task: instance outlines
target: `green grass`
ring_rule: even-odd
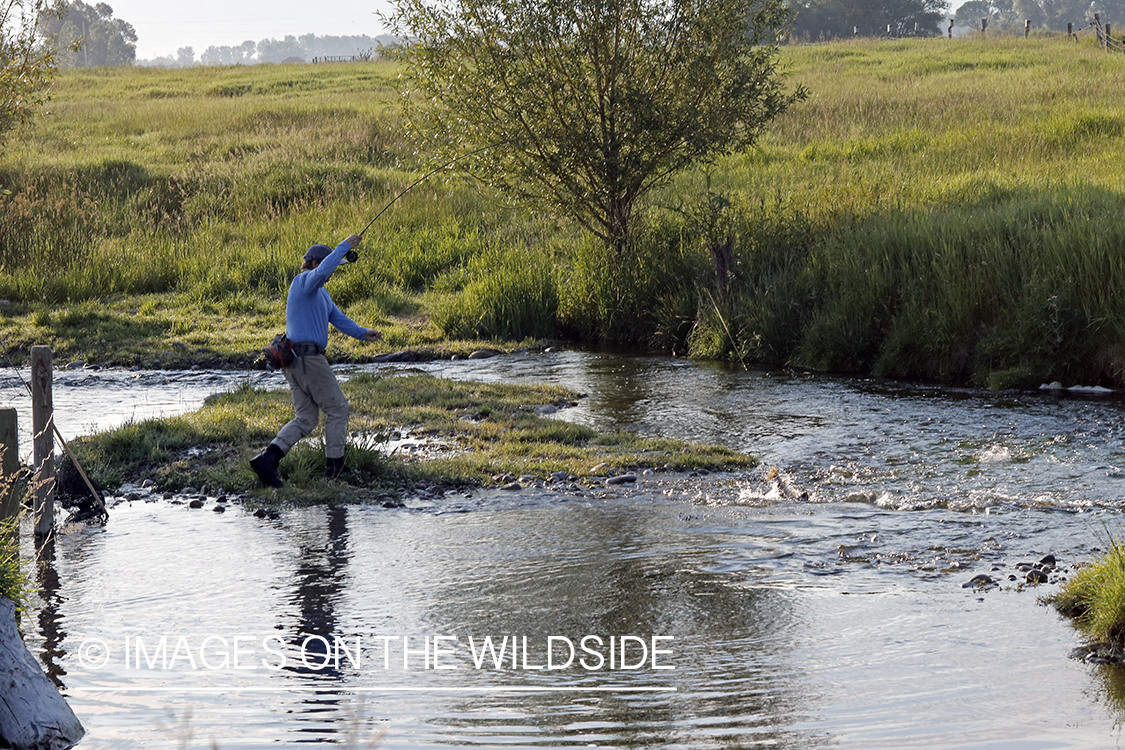
[[[1061,613],[1074,619],[1075,625],[1094,642],[1108,645],[1120,654],[1125,653],[1125,548],[1116,539],[1105,554],[1092,563],[1080,568],[1063,587],[1061,591],[1049,598],[1049,602]]]
[[[621,469],[666,466],[681,469],[741,469],[757,464],[752,457],[723,448],[641,436],[625,432],[605,433],[539,415],[536,405],[570,403],[577,395],[559,387],[458,382],[425,375],[402,374],[381,376],[357,375],[342,385],[352,407],[349,427],[352,437],[347,453],[351,495],[361,497],[424,483],[473,486],[490,485],[493,476],[534,474],[540,477],[561,470],[583,478],[599,463],[608,462]],[[296,500],[335,499],[342,486],[322,480],[324,461],[319,432],[293,449],[281,462],[280,473],[288,485],[281,491],[263,490],[247,464],[293,415],[288,391],[267,391],[244,387],[209,399],[201,410],[179,417],[134,423],[73,441],[70,445],[92,481],[114,490],[124,483],[153,479],[160,489],[172,491],[191,485]],[[434,457],[418,460],[388,454],[380,445],[392,432],[401,431],[447,446]]]
[[[853,41],[781,48],[784,69],[811,97],[771,125],[757,147],[684,174],[650,198],[641,232],[624,257],[611,256],[566,219],[510,207],[464,177],[441,173],[399,199],[366,235],[359,264],[340,273],[329,288],[351,316],[388,334],[375,346],[339,339],[332,346],[343,358],[361,360],[393,349],[418,348],[446,357],[487,343],[503,347],[532,338],[570,338],[769,365],[1011,387],[1047,381],[1125,386],[1125,300],[1111,291],[1123,286],[1125,115],[1125,57],[1059,38]],[[308,244],[336,241],[354,231],[433,165],[402,132],[392,62],[352,65],[62,71],[47,114],[0,158],[0,184],[13,192],[0,200],[0,295],[0,348],[18,359],[33,342],[53,345],[58,358],[144,366],[246,365],[280,324],[284,290]],[[714,252],[730,240],[730,275],[718,278]]]
[[[26,585],[26,581],[21,570],[19,553],[18,522],[14,519],[0,520],[0,597],[6,598],[14,602],[18,610],[22,609],[24,592]]]

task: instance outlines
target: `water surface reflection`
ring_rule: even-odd
[[[106,527],[62,535],[37,572],[44,591],[29,638],[89,729],[85,748],[178,747],[186,732],[224,748],[256,748],[302,742],[348,742],[387,726],[381,747],[774,747],[778,748],[1117,747],[1120,713],[1100,690],[1099,673],[1066,657],[1077,636],[1015,579],[1015,563],[1053,553],[1068,566],[1090,558],[1119,524],[1123,485],[1122,404],[1117,400],[983,392],[767,373],[665,359],[569,353],[411,366],[446,377],[557,382],[589,395],[559,417],[589,424],[720,443],[762,455],[767,466],[743,476],[678,480],[644,476],[637,486],[581,498],[544,493],[491,494],[402,509],[361,507],[288,509],[277,519],[259,519],[234,507],[223,515],[161,503],[120,505]],[[668,636],[673,669],[541,669],[547,638]],[[155,666],[126,657],[126,647],[161,637],[195,647],[197,662]],[[476,665],[472,649],[486,637],[530,643],[529,659]],[[58,394],[121,386],[114,373],[101,373]],[[810,498],[796,503],[775,492],[770,466]],[[212,635],[243,656],[238,666],[215,669],[220,641],[199,647]],[[987,593],[962,587],[981,571],[1006,584]],[[110,657],[105,665],[92,665],[83,647],[93,638],[105,643]],[[361,659],[331,659],[336,636],[358,649]],[[308,663],[294,660],[308,643]]]

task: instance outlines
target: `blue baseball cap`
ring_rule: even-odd
[[[322,244],[315,244],[308,249],[304,256],[304,261],[321,261],[333,252],[333,248]]]

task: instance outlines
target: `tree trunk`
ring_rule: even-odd
[[[75,746],[84,735],[84,729],[68,704],[45,674],[24,643],[16,627],[14,602],[0,596],[0,747],[22,750],[61,750]]]

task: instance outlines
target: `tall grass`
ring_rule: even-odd
[[[1118,540],[1114,540],[1107,551],[1094,562],[1079,569],[1058,593],[1051,597],[1050,601],[1062,614],[1074,618],[1077,626],[1095,641],[1112,645],[1120,649],[1125,648],[1125,549]]]
[[[1125,104],[1115,93],[1125,81],[1125,56],[1106,54],[1090,44],[1043,39],[853,41],[782,48],[786,72],[812,96],[772,125],[757,147],[681,176],[650,199],[643,228],[626,252],[614,255],[559,218],[510,207],[463,178],[440,174],[397,200],[366,235],[359,264],[334,280],[333,292],[347,309],[379,316],[392,341],[410,345],[437,336],[510,339],[566,336],[746,362],[914,378],[935,378],[1003,387],[1054,380],[1125,385],[1125,313],[1114,291],[1122,281]],[[207,309],[256,295],[260,314],[275,307],[308,244],[337,241],[358,228],[431,166],[402,133],[395,97],[393,63],[349,65],[67,71],[61,76],[50,113],[0,160],[0,184],[12,191],[0,201],[0,296],[33,307],[128,295],[175,295]]]

